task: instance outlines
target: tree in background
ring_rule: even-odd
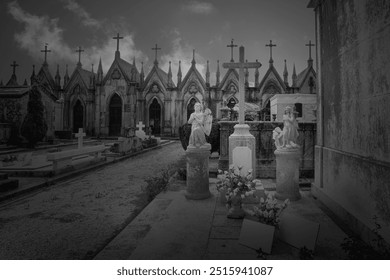
[[[34,85],[29,92],[29,100],[27,106],[27,114],[25,117],[21,127],[21,135],[28,140],[28,145],[30,148],[34,148],[38,141],[42,140],[46,134],[48,128],[44,116],[44,107],[41,99],[41,95],[38,89],[38,85]]]

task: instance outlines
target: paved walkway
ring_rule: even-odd
[[[94,258],[96,259],[198,259],[258,259],[258,253],[254,250],[238,243],[243,220],[235,220],[226,218],[226,209],[219,199],[219,194],[216,189],[216,178],[210,178],[210,189],[213,195],[209,199],[196,201],[185,199],[185,181],[176,181],[172,182],[168,191],[161,194],[151,203],[109,244]],[[314,255],[314,259],[345,259],[346,255],[340,246],[346,235],[320,208],[308,189],[301,191],[302,199],[295,202],[291,202],[286,212],[320,224],[320,230]],[[272,254],[265,257],[268,259],[300,259],[300,250],[280,241],[276,241],[273,245]],[[262,180],[267,193],[275,189],[275,184],[273,180]]]

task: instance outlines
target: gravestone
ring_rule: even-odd
[[[261,249],[263,253],[271,254],[273,241],[274,237],[275,227],[271,226],[255,221],[244,219],[241,230],[239,240],[239,244],[258,250]]]
[[[83,128],[79,128],[78,133],[75,134],[76,138],[78,138],[78,149],[81,149],[83,146],[83,137],[87,136],[85,135],[87,134],[83,132]]]
[[[249,132],[249,125],[245,124],[244,120],[245,118],[245,76],[244,69],[261,67],[261,63],[257,62],[245,62],[245,51],[243,45],[239,49],[240,54],[239,63],[231,62],[222,64],[224,68],[239,68],[239,104],[243,105],[239,107],[239,124],[234,126],[234,133],[229,138],[229,165],[233,164],[236,168],[242,166],[245,175],[248,170],[252,169],[253,176],[256,177],[255,171],[256,161],[255,137]],[[241,156],[243,152],[246,156]]]
[[[143,140],[147,138],[148,138],[146,134],[143,130],[144,127],[145,129],[145,125],[144,125],[141,120],[136,126],[139,129],[137,130],[136,131],[136,136],[142,139]]]

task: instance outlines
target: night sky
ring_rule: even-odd
[[[307,67],[308,49],[305,45],[310,40],[315,42],[314,11],[307,8],[308,0],[217,0],[182,1],[176,0],[115,0],[107,1],[85,0],[49,0],[35,1],[21,0],[17,1],[1,1],[0,8],[1,38],[0,55],[0,79],[5,85],[12,73],[11,63],[15,60],[20,66],[15,70],[20,84],[27,78],[28,82],[32,71],[32,64],[36,64],[36,72],[43,62],[44,55],[41,51],[46,43],[51,52],[46,56],[54,78],[57,63],[62,77],[65,71],[65,65],[69,64],[69,76],[73,70],[78,60],[76,49],[80,46],[85,50],[80,58],[84,68],[90,70],[93,63],[95,72],[101,56],[104,74],[113,61],[116,48],[116,40],[112,39],[118,33],[125,38],[120,41],[121,57],[130,62],[135,58],[139,71],[143,60],[146,75],[153,64],[155,54],[152,49],[156,43],[162,48],[158,53],[159,66],[167,72],[168,62],[172,61],[173,79],[176,83],[178,61],[182,60],[182,70],[184,76],[191,64],[193,48],[196,52],[197,69],[204,74],[206,67],[206,60],[210,60],[211,84],[215,82],[216,61],[220,60],[221,71],[223,76],[222,63],[230,61],[230,50],[227,46],[234,38],[234,44],[245,46],[247,61],[259,60],[263,65],[260,70],[260,79],[265,73],[269,64],[270,49],[265,46],[271,39],[277,46],[272,49],[274,65],[282,77],[285,58],[287,61],[290,82],[294,62],[298,73]],[[234,60],[238,61],[238,48],[234,48]],[[251,69],[249,79],[252,85],[255,78]]]

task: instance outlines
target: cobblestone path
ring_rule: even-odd
[[[91,259],[135,217],[147,204],[142,188],[146,186],[144,179],[156,175],[169,165],[183,163],[185,153],[180,143],[176,142],[156,150],[151,151],[82,175],[49,187],[31,195],[17,200],[0,203],[0,259]]]

